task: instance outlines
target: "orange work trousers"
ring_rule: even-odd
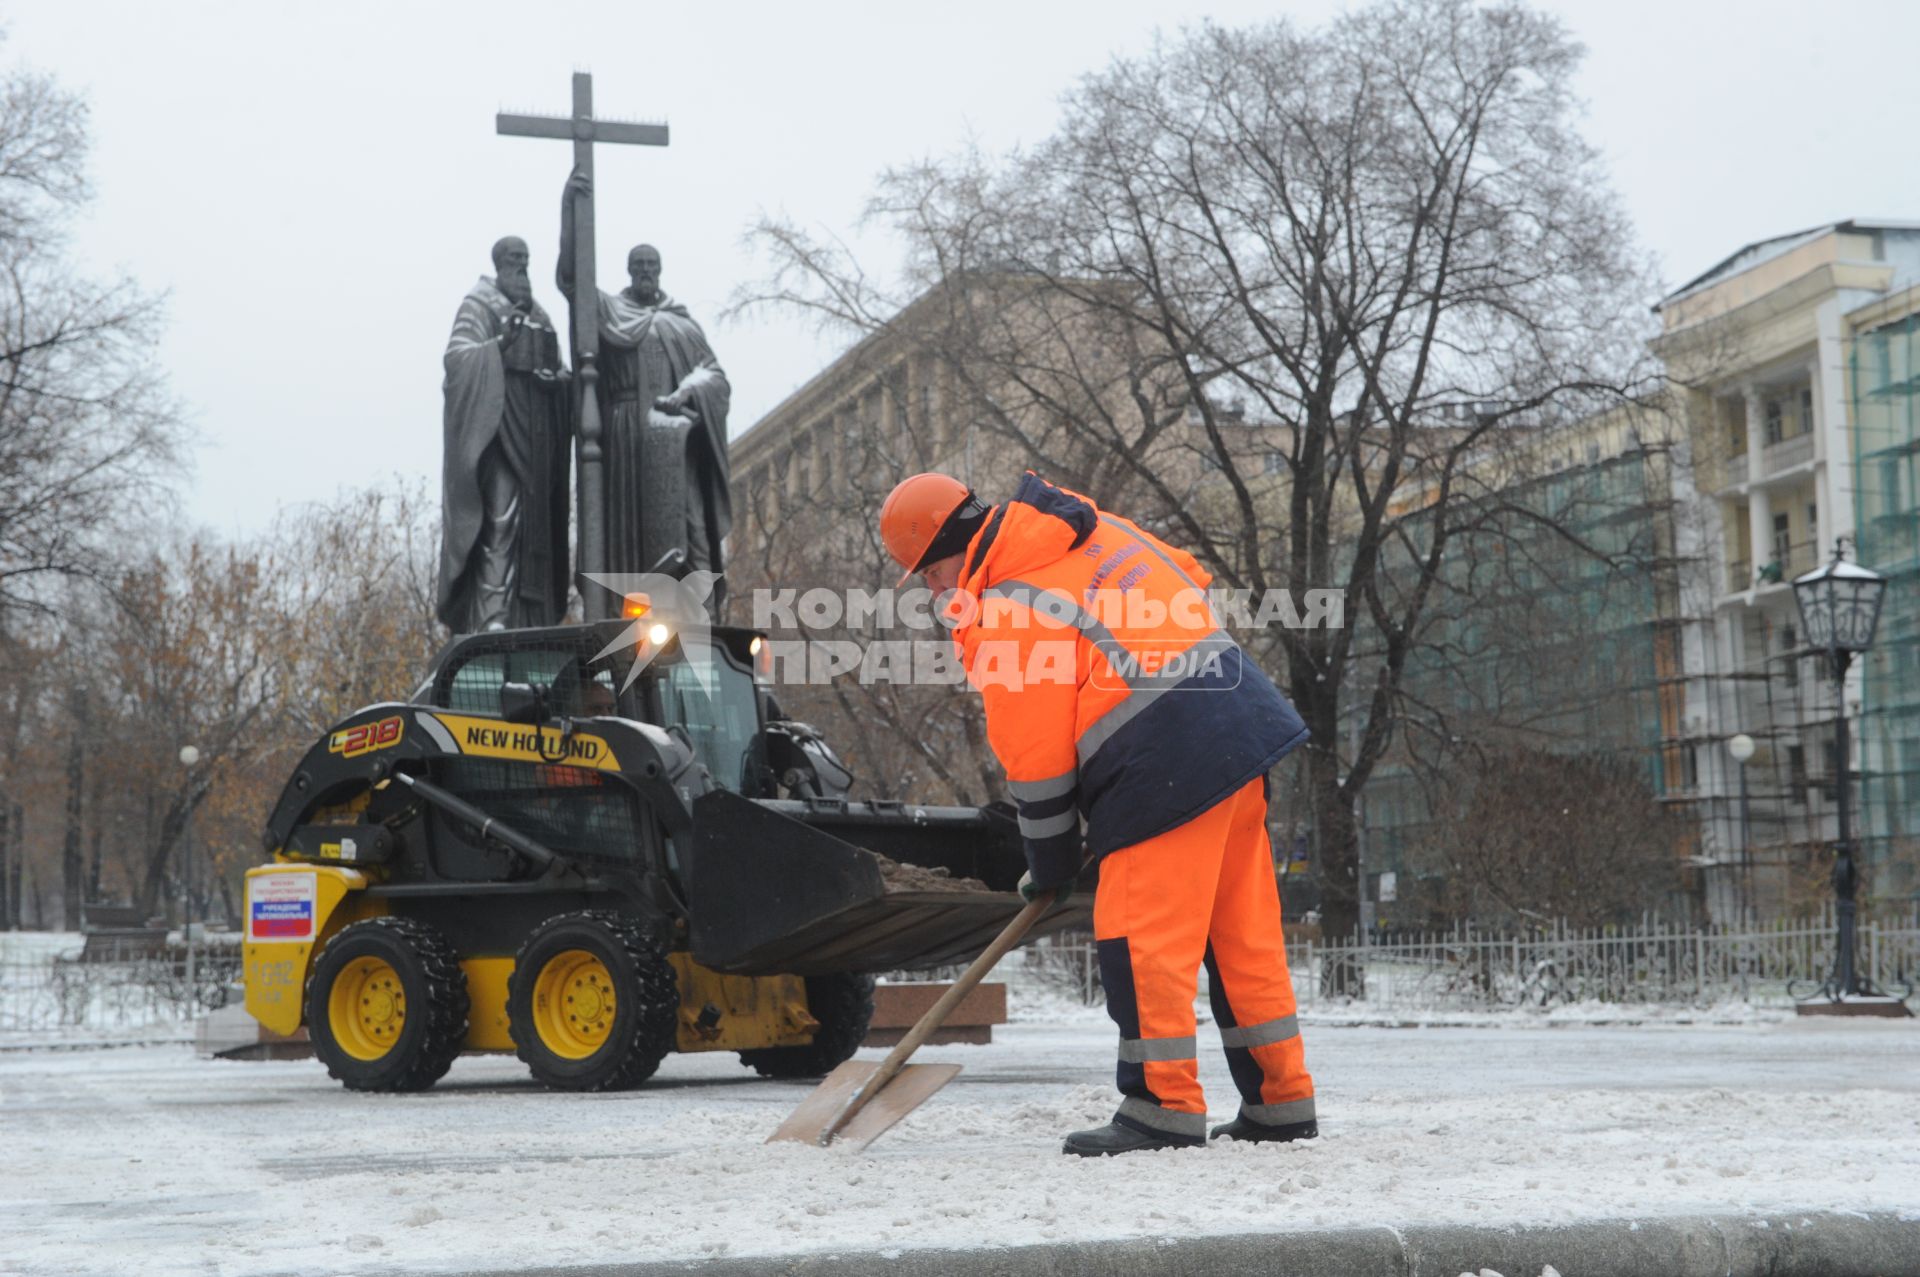
[[[1280,901],[1266,825],[1266,781],[1259,777],[1181,826],[1103,857],[1095,905],[1095,936],[1107,1007],[1120,1032],[1117,1084],[1124,1097],[1115,1120],[1157,1134],[1205,1138],[1207,1106],[1198,1075],[1195,1001],[1198,969],[1204,961],[1209,973],[1211,1005],[1245,1117],[1272,1126],[1315,1118],[1313,1082],[1305,1066],[1284,942]]]

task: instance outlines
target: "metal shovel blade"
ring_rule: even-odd
[[[833,1138],[832,1143],[863,1149],[961,1072],[961,1066],[952,1064],[907,1064],[898,1071]],[[768,1142],[793,1141],[819,1145],[821,1137],[859,1090],[881,1067],[877,1062],[847,1061],[834,1069],[769,1138]]]

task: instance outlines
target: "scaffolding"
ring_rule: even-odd
[[[1365,792],[1363,816],[1370,879],[1385,871],[1405,884],[1428,869],[1419,851],[1433,824],[1424,778],[1409,753],[1412,733],[1442,731],[1476,744],[1508,743],[1556,751],[1625,753],[1643,765],[1650,792],[1665,798],[1689,792],[1695,780],[1677,744],[1685,729],[1679,574],[1682,564],[1675,552],[1669,447],[1638,445],[1611,457],[1527,478],[1496,494],[1482,530],[1455,534],[1444,558],[1435,598],[1400,683],[1412,723]],[[1689,855],[1694,841],[1689,823],[1676,855]],[[1387,922],[1411,922],[1382,907]]]
[[[1916,844],[1920,844],[1920,482],[1920,314],[1911,314],[1856,335],[1847,358],[1852,414],[1858,561],[1889,577],[1876,644],[1864,659],[1860,737],[1860,784],[1863,856],[1869,890],[1880,898],[1920,898],[1920,875],[1916,875]]]
[[[1718,921],[1791,913],[1810,903],[1835,808],[1830,699],[1792,625],[1776,623],[1767,609],[1728,597],[1716,556],[1718,498],[1697,489],[1690,458],[1665,445],[1646,445],[1527,482],[1505,499],[1529,511],[1535,527],[1448,557],[1447,592],[1466,601],[1456,615],[1439,608],[1402,682],[1411,701],[1500,732],[1517,723],[1539,748],[1621,753],[1641,762],[1651,793],[1680,815],[1674,848],[1696,900]],[[1419,873],[1419,845],[1432,825],[1420,777],[1397,749],[1365,793],[1364,814],[1369,872]],[[1726,748],[1736,734],[1752,736],[1759,748],[1743,767]],[[1909,683],[1920,702],[1920,678]]]

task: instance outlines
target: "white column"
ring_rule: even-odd
[[[1749,491],[1749,525],[1751,566],[1757,574],[1758,568],[1774,560],[1771,503],[1766,489],[1755,484]]]
[[[1762,458],[1765,445],[1765,425],[1762,394],[1756,386],[1750,384],[1742,388],[1741,393],[1746,423],[1746,447],[1748,463],[1748,475],[1750,483],[1756,481],[1763,475]]]
[[[1749,548],[1750,570],[1755,572],[1772,558],[1772,538],[1770,501],[1760,481],[1764,473],[1762,461],[1765,425],[1762,398],[1756,386],[1747,385],[1741,391],[1745,415],[1749,486]],[[1751,586],[1753,582],[1751,576],[1747,584]]]
[[[1815,457],[1825,464],[1816,468],[1816,500],[1819,506],[1821,543],[1815,562],[1824,561],[1836,537],[1856,534],[1854,489],[1846,348],[1841,335],[1841,299],[1829,297],[1815,312],[1817,347],[1812,371],[1815,411]]]

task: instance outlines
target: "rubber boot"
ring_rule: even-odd
[[[1212,1129],[1211,1138],[1225,1137],[1235,1141],[1258,1142],[1290,1142],[1317,1138],[1317,1119],[1274,1126],[1255,1122],[1243,1115],[1230,1122]]]
[[[1062,1151],[1067,1154],[1086,1157],[1112,1156],[1123,1153],[1173,1148],[1201,1147],[1205,1142],[1200,1138],[1149,1132],[1115,1121],[1102,1127],[1073,1133],[1066,1137]]]

